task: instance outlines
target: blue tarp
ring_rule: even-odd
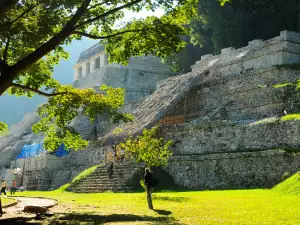
[[[24,145],[22,149],[20,154],[15,158],[17,159],[24,158],[28,158],[36,156],[42,153],[46,152],[43,147],[42,143],[37,143],[39,144],[25,145]]]
[[[56,152],[56,156],[58,157],[62,157],[69,154],[69,151],[66,149],[64,144],[61,144],[58,148]]]
[[[43,143],[37,143],[39,144],[25,145],[24,145],[22,149],[20,154],[16,157],[16,159],[27,158],[33,157],[39,155],[43,153],[50,153],[43,148]],[[55,154],[57,157],[61,157],[69,154],[69,151],[65,148],[64,144],[61,144],[56,151]]]

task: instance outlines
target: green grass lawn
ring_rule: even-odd
[[[55,216],[34,224],[90,224],[123,225],[145,224],[158,225],[162,224],[185,225],[216,225],[221,224],[262,225],[295,225],[300,224],[300,172],[291,177],[270,190],[259,189],[241,190],[207,191],[167,192],[153,193],[154,211],[148,210],[147,206],[145,193],[110,193],[78,194],[67,192],[62,192],[63,189],[49,192],[38,192],[28,191],[20,193],[17,195],[30,196],[49,197],[59,200],[58,206],[53,209]]]
[[[262,225],[287,224],[300,224],[300,195],[287,195],[271,190],[229,190],[231,191],[174,192],[154,193],[154,208],[159,211],[148,211],[144,193],[109,193],[87,194],[62,193],[58,191],[48,192],[28,192],[22,193],[28,196],[43,196],[50,197],[60,200],[59,204],[62,210],[62,214],[54,218],[49,219],[48,224],[74,224],[178,224],[193,224],[197,225],[208,224],[252,224]]]
[[[13,199],[8,198],[4,197],[1,197],[2,202],[2,206],[5,206],[13,203],[14,202],[16,201]]]

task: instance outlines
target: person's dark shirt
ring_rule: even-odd
[[[150,172],[146,172],[148,173],[145,173],[144,177],[144,181],[147,187],[150,188],[152,185],[153,174]]]

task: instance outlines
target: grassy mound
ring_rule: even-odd
[[[59,190],[64,191],[66,191],[70,186],[75,185],[95,171],[99,166],[100,166],[102,165],[98,165],[91,167],[85,170],[76,176],[71,182],[64,185],[59,188]]]
[[[285,121],[286,120],[300,120],[300,114],[288,114],[290,115],[283,116],[281,119]]]
[[[300,172],[299,172],[295,174],[282,182],[275,186],[272,190],[279,192],[283,194],[287,194],[300,195]]]

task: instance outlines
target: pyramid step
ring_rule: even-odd
[[[86,180],[88,181],[83,181],[77,184],[108,184],[119,183],[123,183],[126,181],[122,180],[102,180],[96,181]]]
[[[108,169],[108,165],[99,167],[93,172],[89,175],[81,180],[81,181],[70,186],[67,190],[77,193],[81,193],[104,192],[110,191],[115,192],[132,192],[134,188],[126,186],[126,181],[141,169],[145,166],[141,166],[131,163],[125,163],[123,164],[114,164],[113,173],[112,177],[110,179],[109,176]]]
[[[123,186],[126,184],[119,182],[121,183],[109,183],[101,184],[103,183],[93,184],[82,184],[75,187],[101,187],[116,186]]]
[[[102,188],[91,188],[87,187],[85,188],[76,189],[72,189],[70,190],[77,191],[83,191],[94,190],[92,191],[101,190],[103,191],[108,190],[132,190],[132,188],[128,187],[118,187]]]
[[[108,178],[109,177],[101,178],[95,178],[91,177],[90,179],[86,179],[81,181],[82,182],[90,181],[92,182],[96,182],[109,181],[113,182],[114,181],[124,180],[124,177],[119,177],[121,178],[116,177]]]
[[[129,187],[124,187],[120,188],[111,188],[107,189],[95,188],[89,188],[75,189],[71,189],[68,191],[77,192],[75,193],[90,192],[100,192],[113,191],[117,192],[118,190],[119,192],[126,191],[133,191],[133,189]]]

